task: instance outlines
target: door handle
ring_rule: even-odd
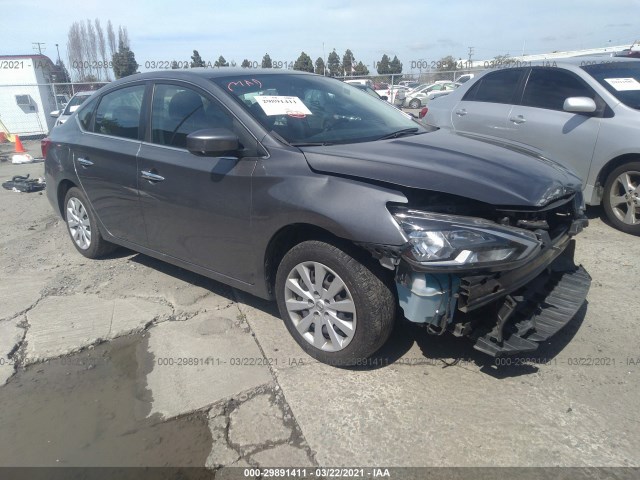
[[[459,116],[465,116],[467,113],[466,109],[461,109],[456,111],[455,110],[455,114]]]
[[[526,120],[523,115],[516,115],[518,116],[508,118],[510,121],[516,124],[522,124],[526,122]]]
[[[151,172],[147,171],[141,171],[141,177],[152,182],[160,182],[165,180],[165,178],[161,176]]]
[[[88,159],[86,158],[78,157],[77,159],[78,163],[84,167],[88,167],[94,165],[94,163]]]

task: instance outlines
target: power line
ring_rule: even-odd
[[[38,42],[32,42],[33,48],[35,50],[37,49],[40,55],[42,55],[42,46],[46,45],[44,44],[46,43]]]

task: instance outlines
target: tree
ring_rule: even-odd
[[[397,57],[397,56],[394,55],[394,57],[389,64],[390,73],[394,74],[398,74],[402,73],[403,64],[402,66],[402,64]]]
[[[204,67],[205,63],[197,50],[193,50],[193,55],[191,56],[192,62],[191,60],[190,66],[191,68]]]
[[[134,53],[130,50],[129,46],[124,43],[128,40],[126,36],[121,36],[118,51],[113,57],[113,68],[116,79],[122,78],[133,74],[137,72],[138,65],[136,61]]]
[[[348,48],[343,56],[342,63],[345,76],[352,76],[355,62],[354,54]]]
[[[251,68],[252,64],[251,63],[248,59],[244,59],[241,65],[242,68]]]
[[[55,65],[55,74],[54,72],[55,78],[54,83],[71,83],[71,78],[65,65],[63,61],[60,58]]]
[[[378,63],[376,67],[377,73],[381,75],[386,75],[391,73],[390,68],[390,62],[389,57],[385,54],[384,53],[381,59]]]
[[[325,76],[325,65],[324,60],[320,57],[318,57],[315,63],[315,73],[321,75]]]
[[[110,20],[108,20],[107,25],[107,36],[109,51],[111,58],[117,52],[116,47],[116,43],[115,36],[112,24]]]
[[[103,30],[100,23],[99,19],[95,18],[95,27],[98,45],[99,56],[101,62],[103,62],[103,66],[106,80],[110,82],[110,78],[106,51],[107,49],[107,45]]]
[[[328,56],[327,67],[330,76],[338,76],[342,74],[342,69],[339,56],[334,49]]]
[[[314,66],[311,57],[302,51],[300,55],[294,64],[293,69],[303,71],[314,73]]]
[[[453,75],[449,72],[457,70],[457,63],[455,59],[451,54],[447,56],[443,57],[438,61],[436,63],[436,68],[438,72],[435,76],[435,80],[452,80]]]
[[[361,62],[363,61],[359,61],[357,65],[355,65],[354,70],[354,74],[358,76],[364,76],[369,75],[369,71],[367,67]]]
[[[268,53],[266,53],[263,58],[262,60],[261,67],[264,68],[272,68],[272,61]]]
[[[221,55],[217,61],[214,64],[215,67],[228,67],[229,65],[229,64],[223,56]]]

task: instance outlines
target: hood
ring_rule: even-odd
[[[457,195],[493,205],[541,207],[559,198],[581,190],[581,180],[569,170],[537,153],[512,144],[463,135],[443,130],[434,132],[388,140],[341,145],[301,148],[311,168],[316,171],[386,182],[402,186]]]

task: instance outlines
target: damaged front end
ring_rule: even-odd
[[[557,332],[573,318],[585,300],[591,279],[584,269],[574,263],[574,236],[588,224],[581,207],[581,196],[577,193],[539,209],[501,210],[497,208],[483,212],[489,218],[473,217],[408,208],[403,206],[391,206],[390,211],[407,236],[408,243],[394,260],[396,273],[396,284],[399,302],[408,320],[425,325],[429,333],[440,334],[449,331],[458,336],[469,336],[475,340],[474,348],[493,356],[499,356],[535,351],[540,343]]]

